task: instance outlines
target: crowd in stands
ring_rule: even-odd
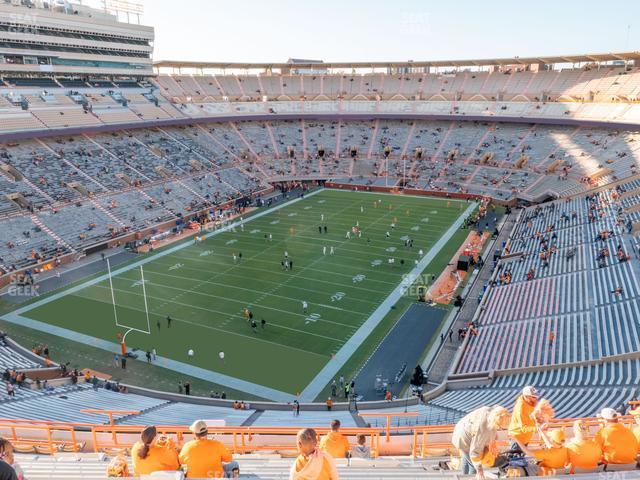
[[[511,414],[503,407],[481,407],[462,418],[455,426],[452,442],[459,451],[461,457],[460,464],[463,474],[475,474],[478,479],[484,478],[484,469],[496,467],[509,476],[555,475],[565,473],[585,473],[603,471],[633,470],[637,468],[637,460],[639,451],[640,427],[630,428],[624,424],[622,415],[613,408],[605,408],[598,414],[596,423],[578,419],[572,422],[573,438],[568,442],[565,435],[566,425],[554,424],[554,409],[547,400],[539,399],[539,394],[534,386],[525,386],[516,401]],[[497,440],[499,430],[507,430],[511,444],[501,452]],[[636,423],[640,424],[640,407],[629,411]],[[532,442],[537,434],[540,441]],[[536,461],[527,461],[527,457]]]
[[[159,471],[184,471],[187,478],[239,478],[241,464],[233,458],[226,446],[218,440],[209,437],[207,423],[203,420],[196,420],[189,428],[194,438],[178,448],[172,438],[158,433],[155,426],[146,427],[141,433],[140,440],[135,443],[131,449],[133,472],[129,471],[127,459],[121,456],[115,457],[108,466],[107,473],[109,477],[143,476]],[[334,459],[345,458],[370,458],[371,453],[364,435],[358,435],[355,446],[351,447],[348,438],[340,432],[340,421],[333,420],[330,432],[320,438],[314,429],[306,428],[299,431],[297,437],[298,456],[291,467],[290,478],[298,480],[338,480],[338,474]]]
[[[581,68],[573,69],[531,71],[517,68],[503,71],[484,72],[464,70],[441,73],[410,73],[324,74],[242,75],[160,75],[154,80],[163,95],[177,102],[262,101],[265,97],[269,100],[329,100],[333,99],[380,100],[422,100],[439,101],[448,100],[467,101],[475,99],[536,102],[561,100],[620,101],[634,99],[637,94],[638,69],[627,69],[622,66],[605,66],[598,68],[593,65],[588,65]]]
[[[404,180],[407,187],[441,192],[491,195],[505,200],[521,194],[533,196],[549,192],[558,196],[584,191],[592,185],[581,182],[586,176],[598,184],[629,175],[629,162],[634,165],[636,133],[556,126],[434,121],[303,121],[239,122],[210,125],[137,130],[111,134],[6,143],[0,150],[0,162],[8,167],[0,175],[6,186],[4,201],[14,205],[0,221],[11,233],[0,249],[0,267],[7,271],[104,241],[258,191],[268,182],[291,179],[333,179],[342,183],[366,186],[378,185],[393,186]],[[513,156],[527,154],[527,162],[514,161]],[[553,182],[556,174],[566,178],[561,185]]]

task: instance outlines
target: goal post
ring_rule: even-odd
[[[110,291],[113,308],[114,320],[116,327],[126,330],[124,334],[118,334],[118,338],[121,346],[121,351],[123,355],[126,355],[126,338],[129,333],[134,332],[150,335],[151,333],[149,312],[147,295],[144,274],[144,270],[141,264],[139,268],[140,274],[140,283],[142,291],[146,329],[142,328],[145,325],[128,325],[126,319],[124,320],[118,316],[118,305],[116,301],[116,296],[113,284],[113,275],[109,259],[106,258]]]

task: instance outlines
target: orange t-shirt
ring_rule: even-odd
[[[602,449],[605,463],[618,464],[626,464],[635,463],[638,452],[638,442],[635,436],[631,430],[618,423],[613,423],[604,427],[596,433],[595,440]]]
[[[212,439],[203,438],[189,441],[183,447],[179,455],[180,464],[187,466],[186,478],[217,478],[223,476],[223,469],[222,462],[229,462],[233,459],[226,447],[219,441]]]
[[[602,458],[602,450],[598,444],[592,439],[585,439],[583,440],[575,440],[568,444],[567,448],[569,452],[569,462],[573,468],[588,469],[596,469]]]
[[[139,441],[132,448],[131,455],[135,476],[146,475],[150,474],[156,471],[174,471],[179,469],[178,454],[172,443],[166,446],[159,446],[153,443],[150,447],[147,457],[143,459],[139,457],[138,453],[142,449],[144,444]]]
[[[345,458],[347,454],[350,450],[350,446],[348,441],[341,433],[332,431],[320,439],[319,449],[329,454],[334,458]]]
[[[338,480],[338,475],[332,460],[326,455],[323,459],[322,467],[318,475],[314,480]],[[294,467],[295,472],[298,473],[302,471],[309,461],[310,459],[301,454],[296,459]],[[289,478],[294,478],[293,476]]]
[[[537,430],[534,420],[531,417],[535,407],[524,401],[523,396],[519,396],[515,403],[510,423],[508,430],[509,436],[525,445],[529,443]]]
[[[540,460],[542,467],[554,469],[560,469],[567,465],[568,461],[568,453],[566,447],[553,447],[551,448],[546,448],[536,451],[535,454],[536,459]]]
[[[542,467],[544,475],[553,474],[555,470],[563,469],[568,463],[568,450],[564,446],[560,447],[545,448],[534,452],[536,459],[540,460],[540,467]]]

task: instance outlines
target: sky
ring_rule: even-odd
[[[291,57],[329,61],[391,61],[484,58],[609,52],[640,49],[640,0],[510,0],[386,0],[194,0],[143,0],[145,12],[141,23],[154,26],[156,35],[154,60],[181,60],[247,62],[282,62]]]

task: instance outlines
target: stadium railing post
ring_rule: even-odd
[[[53,442],[53,438],[52,433],[51,426],[47,426],[46,428],[47,432],[47,436],[49,451],[52,456],[55,452],[55,448]]]
[[[94,450],[95,453],[99,453],[98,442],[97,436],[96,427],[92,427],[91,432],[92,430],[92,436],[93,440]]]
[[[413,431],[412,450],[411,455],[414,459],[416,458],[417,448],[418,434],[417,429],[414,429]]]

